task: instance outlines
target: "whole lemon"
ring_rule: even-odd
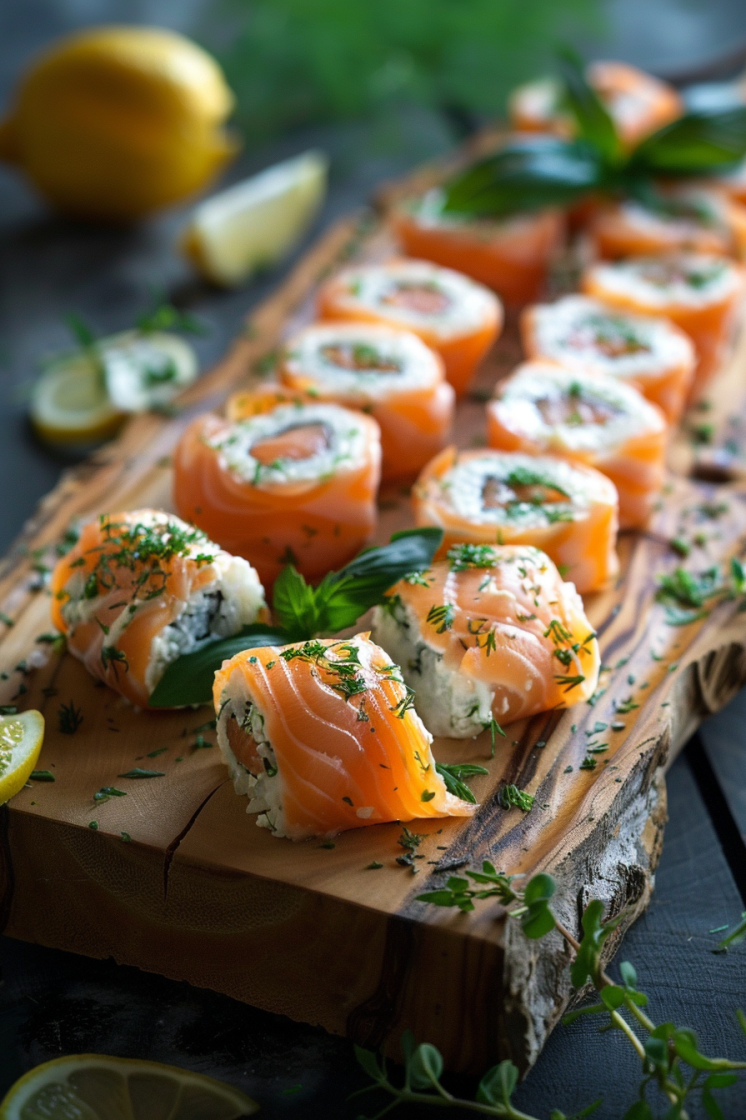
[[[206,184],[234,154],[238,146],[222,127],[233,106],[233,97],[215,60],[198,46],[179,34],[155,28],[112,26],[92,29],[62,39],[38,58],[22,80],[13,110],[0,125],[0,157],[18,165],[46,199],[65,214],[100,221],[130,221],[191,194]]]

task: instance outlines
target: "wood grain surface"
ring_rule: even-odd
[[[588,614],[598,628],[606,669],[594,704],[512,725],[492,760],[487,739],[435,742],[441,761],[480,761],[490,772],[472,784],[482,807],[472,821],[425,822],[419,875],[396,865],[398,825],[376,826],[340,835],[333,849],[280,842],[255,825],[229,783],[216,748],[195,747],[197,731],[210,712],[142,713],[91,680],[78,663],[35,640],[49,629],[48,602],[38,571],[70,523],[93,514],[145,505],[170,506],[170,455],[188,420],[258,374],[284,334],[312,316],[314,285],[333,268],[352,259],[381,259],[392,251],[385,230],[366,218],[341,224],[316,247],[281,291],[260,309],[224,361],[189,391],[177,418],[139,417],[119,439],[65,479],[43,504],[0,569],[0,607],[15,623],[0,636],[0,666],[7,674],[0,700],[43,709],[48,730],[39,767],[54,773],[55,781],[25,788],[2,813],[3,917],[8,935],[97,957],[108,957],[208,988],[395,1052],[404,1026],[439,1046],[453,1069],[479,1069],[499,1055],[530,1067],[571,996],[565,949],[557,934],[533,944],[489,905],[467,917],[417,903],[416,895],[443,882],[450,870],[488,858],[509,873],[549,870],[559,881],[558,911],[574,930],[589,898],[603,897],[612,913],[626,912],[610,952],[649,898],[666,816],[664,769],[703,716],[721,707],[746,680],[746,618],[737,599],[721,601],[708,615],[685,627],[671,627],[655,597],[657,576],[681,563],[668,542],[685,530],[707,537],[695,560],[702,569],[746,552],[746,487],[694,481],[673,473],[648,531],[621,537],[622,574],[613,589],[587,599]],[[481,372],[476,394],[459,408],[458,444],[472,447],[484,438],[483,394],[520,356],[511,325]],[[408,498],[396,488],[382,493],[379,539],[408,522]],[[510,781],[537,797],[531,813],[501,809],[497,794]],[[593,770],[580,770],[593,727],[603,722],[610,747]],[[83,725],[73,737],[57,730],[57,709],[72,699],[84,713]],[[163,771],[163,777],[140,781],[120,777],[137,765]],[[737,384],[744,353],[736,352],[722,384]],[[114,784],[127,796],[96,804],[93,793]],[[685,447],[680,439],[673,463],[681,471]],[[611,721],[624,722],[624,729],[608,734]]]

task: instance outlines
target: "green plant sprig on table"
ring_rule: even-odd
[[[569,1012],[562,1021],[567,1024],[584,1015],[601,1015],[608,1019],[602,1030],[619,1030],[626,1038],[642,1063],[637,1099],[624,1115],[624,1120],[654,1120],[655,1113],[646,1098],[649,1087],[657,1087],[666,1102],[665,1120],[688,1120],[687,1104],[697,1093],[710,1120],[725,1120],[715,1093],[738,1082],[738,1071],[746,1069],[746,1063],[708,1057],[700,1052],[695,1033],[668,1022],[656,1025],[645,1012],[649,997],[638,989],[635,969],[628,961],[619,964],[621,983],[614,982],[603,968],[602,958],[605,942],[624,916],[604,920],[604,903],[593,899],[583,912],[580,942],[566,929],[549,907],[557,886],[551,876],[540,872],[520,888],[515,882],[521,876],[507,875],[485,860],[480,871],[466,870],[466,877],[451,877],[444,888],[419,895],[417,900],[469,913],[477,900],[494,899],[502,905],[508,920],[519,920],[526,937],[536,941],[556,929],[572,953],[570,979],[577,992],[591,985],[599,995],[599,1002]],[[436,1047],[428,1043],[416,1044],[411,1031],[402,1036],[405,1075],[401,1085],[390,1080],[385,1060],[356,1045],[356,1058],[373,1082],[358,1093],[381,1091],[391,1099],[371,1120],[379,1120],[401,1104],[420,1104],[451,1108],[511,1120],[536,1120],[514,1106],[511,1099],[518,1082],[518,1068],[508,1059],[491,1068],[480,1080],[474,1100],[454,1097],[442,1084],[443,1059]],[[746,932],[745,920],[726,941],[736,943]],[[589,1116],[602,1102],[596,1101],[574,1117]],[[561,1111],[554,1109],[549,1120],[571,1120]],[[746,1016],[739,1010],[737,1020],[746,1036]]]
[[[495,153],[480,160],[449,180],[443,187],[442,212],[476,218],[500,218],[519,212],[571,204],[590,194],[600,193],[634,198],[650,208],[666,211],[666,199],[655,189],[656,178],[684,179],[715,174],[733,169],[746,154],[746,107],[691,111],[647,137],[631,151],[625,151],[610,114],[585,77],[579,61],[569,52],[560,56],[563,84],[563,105],[574,118],[576,137],[568,140],[549,135],[539,134],[508,139]]]
[[[198,650],[180,657],[169,665],[150,698],[150,707],[176,707],[211,702],[214,673],[224,661],[249,648],[284,645],[311,640],[320,635],[338,632],[354,624],[369,608],[380,603],[386,591],[406,575],[428,568],[442,541],[443,533],[439,528],[425,527],[393,533],[389,544],[365,550],[339,571],[328,572],[316,587],[310,586],[292,564],[284,567],[274,585],[272,611],[277,626],[257,623],[245,627],[239,634],[209,643]]]

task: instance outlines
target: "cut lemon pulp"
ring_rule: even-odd
[[[128,331],[96,341],[88,352],[80,352],[53,363],[36,383],[31,401],[31,419],[36,432],[47,442],[58,445],[92,446],[115,434],[129,414],[165,407],[184,388],[195,380],[198,372],[197,359],[192,346],[172,333]]]
[[[22,789],[34,769],[40,753],[44,736],[44,719],[39,711],[31,710],[19,714],[0,717],[0,804],[5,803]]]
[[[328,160],[321,152],[310,151],[300,156],[280,163],[208,199],[196,207],[183,237],[182,248],[200,273],[212,282],[229,287],[242,283],[258,268],[274,263],[287,253],[306,230],[319,208],[325,192]]]
[[[242,1092],[211,1078],[159,1063],[89,1054],[59,1058],[40,1065],[22,1077],[10,1090],[0,1105],[0,1120],[232,1120],[255,1113],[259,1106]]]

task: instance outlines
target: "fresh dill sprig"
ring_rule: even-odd
[[[60,733],[70,735],[74,734],[82,724],[84,718],[81,709],[77,708],[74,701],[70,700],[69,704],[62,704],[58,710],[58,728]]]

